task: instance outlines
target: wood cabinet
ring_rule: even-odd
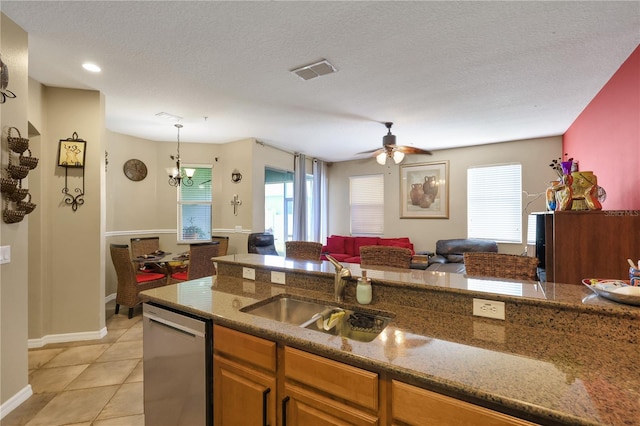
[[[629,279],[629,266],[626,259],[630,258],[636,261],[640,258],[640,211],[562,211],[542,213],[543,219],[537,219],[545,225],[537,227],[536,240],[541,242],[544,254],[539,248],[537,255],[541,256],[544,263],[547,281],[560,283],[581,284],[581,280],[587,278]]]
[[[532,426],[532,423],[478,406],[398,381],[392,380],[391,386],[392,404],[391,413],[393,425],[410,425],[469,426]]]
[[[273,342],[214,324],[214,424],[225,426],[265,425],[278,426],[331,426],[335,425],[372,426],[392,425],[487,426],[531,426],[529,422],[395,380],[391,380],[376,373],[287,346],[279,347]]]
[[[379,379],[378,374],[285,346],[284,351],[284,370],[285,382],[282,412],[282,426],[333,425],[345,425],[368,426],[379,424]]]
[[[214,360],[213,365],[214,379],[214,424],[228,426],[265,425],[276,425],[277,396],[276,369],[276,343],[219,326],[214,326]]]

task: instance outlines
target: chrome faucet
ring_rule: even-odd
[[[334,291],[335,301],[339,302],[343,301],[345,289],[348,282],[352,278],[351,271],[345,267],[334,258],[329,255],[325,255],[326,259],[332,263],[335,268],[336,273],[334,281]]]

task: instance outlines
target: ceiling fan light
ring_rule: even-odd
[[[387,154],[386,152],[382,152],[376,156],[376,160],[378,164],[383,165],[387,164],[386,163],[387,158]]]
[[[403,161],[405,154],[402,152],[396,150],[396,151],[393,152],[393,159],[396,165]]]

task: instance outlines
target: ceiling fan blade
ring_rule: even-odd
[[[417,154],[432,155],[432,152],[430,151],[414,147],[406,146],[397,146],[397,150],[405,154]]]
[[[383,152],[387,152],[387,148],[383,147],[384,148],[381,148],[365,151],[357,153],[357,155],[364,154],[369,154],[373,156],[376,156]]]

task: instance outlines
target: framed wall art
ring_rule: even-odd
[[[86,141],[78,138],[77,133],[74,132],[73,137],[68,139],[60,140],[59,145],[58,166],[69,167],[84,168],[85,160]]]
[[[408,218],[415,219],[445,218],[449,218],[449,190],[448,161],[400,165],[400,219]]]

